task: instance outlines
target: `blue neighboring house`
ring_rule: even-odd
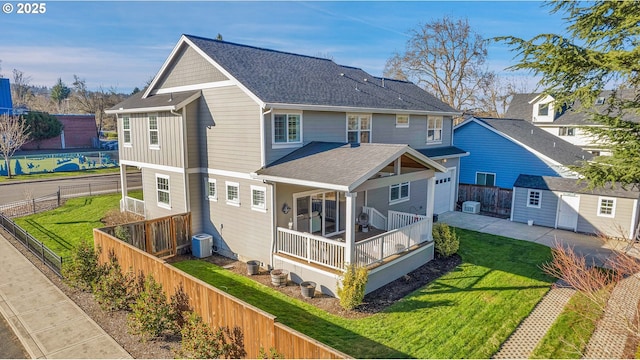
[[[460,183],[485,185],[511,189],[520,174],[576,178],[578,174],[570,170],[568,166],[575,165],[580,161],[592,159],[593,155],[572,144],[561,139],[521,119],[484,118],[472,117],[457,125],[454,129],[454,136],[455,146],[465,149],[471,155],[460,158]]]
[[[7,114],[11,114],[13,107],[10,87],[9,78],[0,78],[0,115]]]

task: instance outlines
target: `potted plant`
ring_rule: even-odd
[[[316,283],[311,281],[304,281],[300,283],[300,287],[302,296],[306,298],[313,298],[315,293]]]
[[[271,271],[271,283],[275,286],[286,286],[287,282],[287,278],[289,273],[287,270],[281,269],[275,269]]]
[[[259,270],[260,262],[256,260],[249,260],[251,261],[247,261],[247,271],[248,275],[255,275],[259,273]]]

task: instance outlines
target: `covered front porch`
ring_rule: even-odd
[[[275,224],[272,246],[273,267],[289,270],[293,281],[315,281],[325,293],[335,296],[337,283],[348,263],[370,268],[367,293],[415,269],[433,258],[432,229],[435,171],[444,172],[444,168],[406,145],[370,144],[343,144],[311,143],[256,173],[256,177],[273,185],[274,191],[273,207]]]

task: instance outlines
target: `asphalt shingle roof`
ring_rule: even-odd
[[[265,103],[313,105],[378,109],[410,110],[446,113],[458,113],[457,111],[412,83],[375,77],[358,68],[339,65],[331,60],[266,49],[188,35],[184,36]]]
[[[177,92],[169,94],[159,94],[142,99],[143,91],[141,91],[133,95],[108,110],[114,110],[125,109],[129,110],[162,107],[180,104],[200,92],[202,90],[193,90],[191,91]]]
[[[640,196],[640,191],[629,189],[625,190],[617,184],[615,187],[588,189],[586,181],[579,182],[577,179],[570,179],[558,177],[553,177],[521,174],[514,183],[514,187],[567,192],[605,196],[636,199]]]
[[[497,131],[519,142],[564,165],[575,165],[579,161],[592,159],[593,155],[572,144],[557,137],[531,124],[530,122],[520,119],[488,118],[474,118]]]

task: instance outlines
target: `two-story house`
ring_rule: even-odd
[[[237,44],[187,35],[183,35],[148,88],[106,111],[117,116],[123,191],[123,207],[134,200],[127,196],[126,166],[135,166],[142,170],[145,216],[151,218],[191,211],[193,232],[213,235],[215,251],[225,256],[261,262],[262,267],[287,269],[294,281],[315,280],[323,292],[334,295],[336,284],[347,264],[356,263],[370,268],[367,291],[372,291],[434,258],[431,231],[433,214],[454,209],[458,177],[459,158],[467,153],[452,145],[452,117],[460,113],[411,83],[375,77],[360,69],[340,65],[330,60]]]

